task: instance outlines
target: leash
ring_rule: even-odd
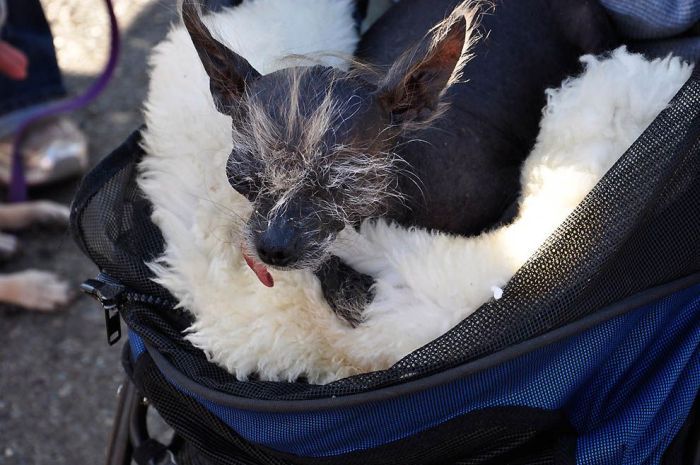
[[[11,171],[8,195],[9,202],[20,202],[27,200],[27,184],[24,169],[22,146],[30,127],[37,122],[45,118],[67,112],[74,111],[86,106],[98,97],[105,89],[114,74],[120,51],[120,40],[118,26],[113,6],[112,0],[104,0],[108,11],[110,26],[110,50],[107,64],[101,74],[88,89],[78,96],[61,100],[43,108],[23,121],[17,131],[14,141],[11,162]]]

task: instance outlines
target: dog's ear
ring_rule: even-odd
[[[217,110],[225,114],[231,114],[231,110],[245,90],[246,84],[261,75],[249,63],[246,59],[237,54],[212,37],[209,31],[202,21],[199,7],[196,0],[184,0],[182,4],[182,19],[210,81],[210,88]]]
[[[385,78],[379,84],[378,97],[381,104],[389,113],[394,123],[407,125],[429,121],[440,113],[441,105],[441,98],[448,87],[459,78],[461,68],[468,56],[468,50],[475,37],[474,30],[476,7],[471,7],[465,2],[447,18],[433,28],[417,46],[404,53],[391,67]]]

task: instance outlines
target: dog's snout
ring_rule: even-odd
[[[250,218],[249,229],[251,242],[249,245],[251,250],[255,250],[260,261],[266,264],[280,268],[299,269],[316,267],[327,253],[329,245],[345,224],[318,210],[312,200],[301,198],[296,198],[287,202],[282,208],[272,212],[262,201],[256,210],[256,214]]]
[[[269,244],[264,242],[259,244],[258,243],[257,251],[259,256],[263,262],[270,265],[283,267],[290,265],[296,261],[296,253],[294,245],[284,244]]]
[[[264,231],[259,235],[256,241],[256,247],[258,255],[263,262],[269,265],[281,267],[290,266],[299,260],[300,250],[300,246],[299,235],[296,228],[283,221],[274,222]]]

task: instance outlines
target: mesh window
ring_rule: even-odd
[[[140,146],[140,131],[136,131],[119,147],[85,177],[71,208],[71,231],[75,240],[86,255],[90,257],[100,269],[136,291],[171,299],[171,295],[164,289],[151,281],[153,275],[145,264],[160,255],[164,249],[161,231],[150,221],[151,205],[141,194],[136,185],[136,165],[144,154]]]

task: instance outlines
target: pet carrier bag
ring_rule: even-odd
[[[128,327],[128,342],[124,347],[124,367],[133,385],[122,394],[123,406],[116,420],[112,460],[128,460],[132,452],[138,463],[280,464],[335,464],[700,464],[700,204],[700,73],[696,71],[668,106],[507,285],[502,299],[492,300],[441,337],[409,355],[385,371],[367,373],[323,385],[238,380],[211,362],[182,336],[192,320],[165,289],[153,282],[147,263],[159,256],[164,246],[160,232],[150,219],[150,204],[137,189],[135,167],[143,153],[138,130],[85,178],[72,208],[72,233],[82,249],[99,267],[100,275],[83,286],[103,303],[111,343],[119,337],[120,315]],[[176,433],[169,447],[149,438],[143,420],[144,396]]]

